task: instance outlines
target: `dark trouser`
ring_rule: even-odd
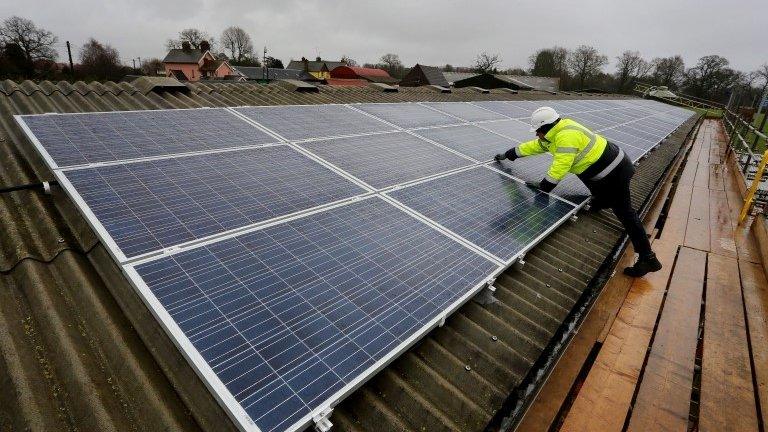
[[[640,259],[650,256],[653,252],[644,227],[637,213],[632,207],[630,189],[630,181],[635,171],[632,163],[625,155],[621,163],[606,176],[599,181],[585,181],[593,196],[593,206],[600,208],[610,208],[626,230],[636,252],[640,255]]]

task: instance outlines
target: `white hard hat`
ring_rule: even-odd
[[[559,117],[559,115],[553,108],[545,106],[537,109],[532,113],[531,118],[531,127],[530,131],[534,132],[542,126],[548,124],[555,122]]]

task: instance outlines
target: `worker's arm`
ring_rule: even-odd
[[[541,182],[539,187],[542,191],[549,192],[554,189],[561,180],[569,173],[579,151],[576,143],[571,143],[572,135],[560,134],[566,136],[559,136],[553,159],[545,177]]]
[[[502,154],[496,154],[495,160],[499,161],[504,159],[515,160],[516,158],[544,153],[548,151],[543,142],[537,138],[523,143],[518,146],[511,149]]]

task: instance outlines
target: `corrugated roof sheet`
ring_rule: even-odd
[[[232,430],[230,422],[133,291],[69,199],[59,189],[51,196],[29,191],[0,194],[0,353],[0,430]],[[413,430],[482,430],[503,401],[527,373],[621,233],[619,224],[606,214],[582,216],[578,222],[562,227],[530,253],[523,271],[510,270],[497,281],[499,303],[488,308],[469,303],[440,328],[347,399],[333,414],[338,430],[362,431]],[[297,93],[281,86],[246,83],[188,83],[185,91],[132,83],[2,82],[0,91],[0,185],[14,185],[51,179],[49,171],[12,119],[12,114],[176,108],[215,106],[414,101],[443,101],[517,99],[521,97],[496,91],[485,95],[461,88],[447,95],[420,88],[402,88],[396,93],[384,93],[377,89],[322,86],[318,94]],[[642,163],[633,182],[633,197],[638,204],[649,194],[675,152],[674,144],[663,146]],[[552,97],[530,93],[528,99]]]

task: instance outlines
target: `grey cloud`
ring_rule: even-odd
[[[184,28],[192,26],[201,28],[216,36],[228,25],[240,25],[252,35],[256,47],[267,45],[272,55],[284,60],[315,55],[317,50],[325,58],[338,58],[344,53],[362,62],[373,62],[386,52],[397,52],[407,66],[415,63],[469,65],[480,51],[499,53],[505,66],[526,66],[528,56],[538,48],[559,45],[572,48],[584,43],[594,45],[612,60],[625,49],[639,50],[646,58],[682,54],[688,67],[705,54],[719,54],[727,57],[735,68],[749,72],[768,60],[764,44],[764,28],[757,19],[768,15],[768,1],[748,0],[736,3],[708,0],[667,0],[627,1],[583,0],[579,2],[507,1],[496,0],[464,1],[449,0],[395,1],[307,0],[266,1],[240,0],[134,0],[122,1],[72,0],[68,2],[45,0],[0,3],[0,16],[22,15],[55,32],[62,41],[69,40],[78,48],[90,36],[116,46],[125,61],[135,57],[163,57],[165,41]]]

